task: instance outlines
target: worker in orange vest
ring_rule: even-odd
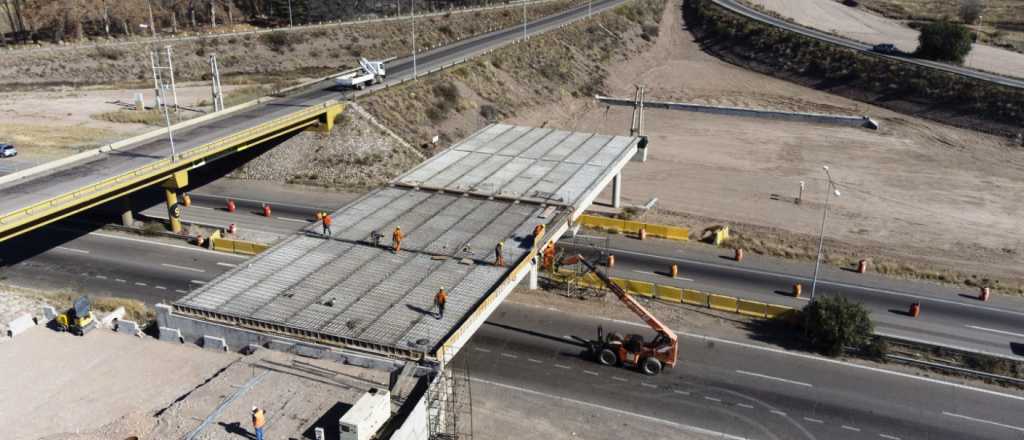
[[[545,229],[545,224],[539,224],[534,227],[533,233],[533,244],[536,248],[541,242],[541,239],[544,233]]]
[[[447,300],[447,294],[444,288],[445,287],[441,287],[435,296],[435,305],[438,309],[437,319],[442,319],[444,311],[445,304]]]
[[[395,253],[399,253],[401,246],[401,242],[404,236],[401,230],[400,226],[396,226],[396,227],[393,233],[393,249]]]
[[[253,405],[252,410],[252,421],[256,435],[256,440],[264,440],[264,427],[266,423],[266,419],[265,412],[261,409]]]
[[[328,237],[332,235],[331,226],[333,221],[330,214],[324,213],[323,218],[322,216],[323,235],[328,236]]]
[[[548,270],[553,272],[554,266],[554,262],[556,250],[554,244],[555,243],[549,243],[545,248],[543,254],[543,266]]]
[[[495,250],[495,265],[499,267],[504,267],[505,263],[503,255],[504,241],[502,240],[497,243]]]

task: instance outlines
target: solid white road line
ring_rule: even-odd
[[[221,262],[220,262],[215,263],[219,266],[231,268],[238,267],[236,266],[238,265],[229,263]]]
[[[808,383],[791,380],[757,373],[750,372],[743,370],[735,370],[737,373],[750,376],[771,380],[807,387],[813,387],[813,385]]]
[[[194,268],[182,266],[171,264],[163,263],[162,265],[166,267],[182,270],[190,271],[200,273],[205,273],[205,270],[201,269]]]
[[[676,330],[677,335],[704,341],[709,341],[756,350],[769,352],[785,356],[789,356],[857,369],[940,385],[1020,401],[1024,401],[1024,396],[1020,396],[936,379],[863,365],[850,363],[808,354],[792,352],[777,348],[682,331]],[[645,324],[610,318],[587,315],[602,320],[646,329],[650,327]],[[525,307],[544,309],[561,313],[565,312],[553,308],[520,304]]]
[[[62,246],[58,246],[55,248],[62,250],[79,253],[85,254],[89,254],[90,252],[86,250],[84,250],[72,248]]]
[[[702,435],[711,436],[731,440],[744,440],[744,437],[736,436],[700,427],[680,423],[645,415],[583,401],[555,395],[549,394],[534,390],[500,383],[477,378],[473,377],[472,381],[506,389],[565,402],[578,406],[583,406],[602,410],[620,415],[634,417],[643,420],[658,423],[684,431]]]
[[[147,240],[102,233],[98,232],[92,232],[87,235],[120,240],[129,241],[145,244],[175,248],[189,251],[210,253],[222,256],[226,258],[231,258],[248,259],[248,256],[228,253],[224,253],[201,248],[197,246],[185,246],[172,244],[151,240]]]
[[[976,418],[959,414],[944,411],[943,414],[948,416],[967,420],[985,424],[988,424],[1022,432],[1024,432],[1024,427],[1015,426],[992,421],[983,419]]]
[[[1000,334],[1017,337],[1024,338],[1024,334],[1016,333],[1003,330],[994,329],[983,327],[971,325],[966,325],[966,327],[978,330],[990,332]]]

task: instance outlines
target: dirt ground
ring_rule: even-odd
[[[649,99],[688,101],[760,108],[866,115],[881,121],[881,131],[660,110],[646,111],[644,133],[652,138],[648,162],[629,164],[624,171],[624,198],[631,203],[643,203],[656,196],[660,210],[700,217],[704,222],[745,223],[816,237],[820,228],[826,181],[822,165],[829,164],[842,195],[831,199],[826,236],[859,246],[869,256],[923,257],[944,267],[1017,276],[1024,275],[1024,242],[1018,232],[1022,226],[1024,151],[1009,146],[1004,139],[920,120],[755,73],[725,63],[703,52],[682,25],[678,9],[667,7],[655,47],[630,60],[610,66],[606,90],[612,96],[632,96],[633,84],[647,84]],[[628,133],[631,109],[598,107],[591,99],[565,98],[510,120],[514,123],[616,134]],[[802,205],[793,204],[801,180],[807,183]],[[694,224],[684,217],[676,221],[696,229],[707,224]]]
[[[826,31],[871,44],[890,43],[907,52],[913,52],[918,46],[917,40],[919,32],[893,20],[867,12],[858,8],[850,8],[837,1],[805,0],[750,0],[750,2],[807,26]],[[987,45],[975,44],[964,63],[968,67],[1015,77],[1024,77],[1024,54]]]
[[[0,143],[12,143],[18,147],[20,157],[38,162],[57,159],[102,144],[116,141],[157,128],[143,124],[115,123],[95,119],[94,115],[123,109],[116,102],[131,104],[136,93],[142,93],[147,105],[153,105],[154,89],[132,89],[114,90],[90,88],[77,89],[65,88],[58,90],[0,92]],[[204,100],[210,101],[210,84],[198,83],[177,84],[177,93],[180,106],[193,106]],[[225,85],[224,90],[227,94],[236,87]]]

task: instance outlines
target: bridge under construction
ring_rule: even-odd
[[[610,182],[618,198],[622,168],[638,153],[640,138],[495,124],[485,128],[394,180],[390,185],[375,190],[332,214],[334,233],[322,234],[318,223],[194,291],[157,313],[162,337],[204,344],[213,342],[233,351],[276,343],[298,344],[388,361],[416,361],[445,365],[525,276],[535,287],[538,268],[537,254],[546,244],[556,242]],[[442,287],[450,293],[444,316],[432,314],[434,295]],[[406,235],[398,252],[392,250],[391,231],[400,226]],[[496,265],[494,247],[503,240],[506,266]],[[546,232],[535,242],[533,229],[542,224]]]

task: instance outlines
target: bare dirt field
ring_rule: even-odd
[[[780,231],[799,237],[805,244],[818,235],[825,189],[824,164],[830,164],[843,196],[833,199],[826,235],[843,243],[829,243],[830,252],[844,245],[866,257],[888,256],[968,272],[1024,277],[1024,244],[1018,231],[1022,226],[1024,152],[1000,138],[917,119],[806,88],[729,65],[703,52],[680,22],[678,8],[666,8],[657,44],[646,53],[610,67],[605,89],[614,96],[632,96],[633,84],[647,84],[649,98],[828,113],[866,114],[881,121],[880,131],[657,110],[646,112],[646,134],[652,138],[648,163],[628,165],[624,172],[624,195],[628,201],[641,203],[658,196],[661,220],[681,223],[695,229],[719,222],[760,227],[759,233]],[[560,102],[540,107],[510,122],[616,134],[628,133],[630,109],[599,106],[589,99],[563,98]],[[808,182],[802,205],[772,199],[773,194],[796,197],[800,181]]]
[[[828,0],[749,0],[754,4],[793,20],[803,25],[837,34],[870,44],[891,43],[904,51],[913,52],[918,46],[917,40],[919,32],[904,25],[897,21],[845,6],[840,2]],[[965,66],[1009,76],[1020,77],[1024,74],[1024,54],[987,45],[974,44],[971,52],[965,61]]]
[[[115,141],[157,128],[143,124],[132,124],[109,122],[96,119],[99,114],[116,111],[129,112],[115,102],[131,103],[136,93],[142,93],[147,105],[153,105],[154,89],[122,89],[116,90],[89,88],[75,89],[65,88],[55,90],[0,92],[0,143],[13,143],[19,148],[19,157],[39,162],[57,159],[98,145]],[[180,105],[193,106],[205,100],[210,100],[210,84],[196,83],[177,84],[177,92]],[[225,85],[224,89],[227,94],[237,87]]]

